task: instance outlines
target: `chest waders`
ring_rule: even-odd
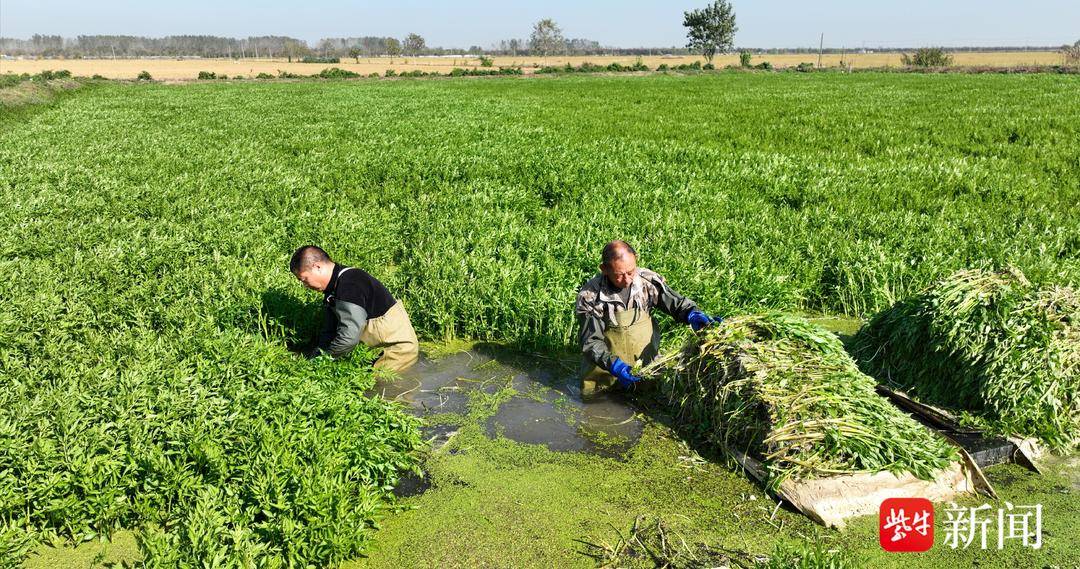
[[[368,320],[366,325],[360,336],[362,342],[371,347],[382,348],[382,354],[373,364],[374,369],[385,369],[399,373],[411,367],[417,362],[419,354],[418,340],[408,314],[399,300],[382,316]]]
[[[366,324],[360,335],[360,341],[370,347],[383,349],[381,355],[373,364],[373,369],[385,369],[399,373],[413,366],[419,359],[419,348],[417,336],[402,302],[397,301],[384,315],[368,319]],[[350,270],[349,267],[340,271],[339,276]]]
[[[607,346],[610,352],[631,366],[648,364],[657,356],[660,343],[660,332],[657,322],[647,310],[633,308],[614,313],[617,326],[608,325],[604,333]],[[581,370],[582,384],[582,396],[586,397],[617,385],[617,380],[605,370],[598,367],[587,359],[583,358]]]

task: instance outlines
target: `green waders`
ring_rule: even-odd
[[[616,356],[631,366],[648,364],[657,356],[660,343],[660,331],[657,323],[648,311],[633,308],[615,313],[616,326],[608,326],[604,333],[608,349]],[[582,382],[582,397],[588,397],[616,385],[618,381],[609,373],[583,357],[581,370]]]
[[[387,369],[399,373],[413,366],[418,361],[419,349],[417,337],[408,315],[402,303],[398,301],[382,316],[368,320],[366,325],[360,336],[360,340],[368,346],[384,349],[381,355],[374,363],[373,369]]]

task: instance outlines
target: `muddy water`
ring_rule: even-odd
[[[415,415],[429,417],[442,414],[469,414],[470,393],[476,391],[492,395],[502,392],[510,396],[499,404],[484,425],[488,436],[502,436],[522,443],[542,445],[553,451],[586,452],[615,457],[624,455],[640,438],[643,424],[633,403],[617,392],[582,401],[575,374],[568,365],[498,348],[481,348],[437,358],[422,357],[418,364],[399,378],[379,380],[369,393],[402,403]],[[424,433],[436,450],[454,435],[454,428],[445,424],[426,426]]]

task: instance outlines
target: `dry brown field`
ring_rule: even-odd
[[[383,73],[390,68],[399,72],[412,70],[435,71],[445,74],[455,67],[472,68],[480,66],[480,59],[467,57],[382,57],[376,58],[344,59],[338,64],[291,63],[284,59],[41,59],[0,60],[0,73],[35,73],[45,70],[66,69],[79,76],[99,75],[116,79],[133,79],[143,70],[148,71],[155,80],[194,80],[200,71],[249,78],[261,73],[277,74],[279,70],[297,74],[314,74],[327,67],[334,66],[362,74]],[[955,66],[1008,66],[1061,64],[1063,60],[1061,53],[1050,51],[1035,52],[965,52],[953,54]],[[632,56],[580,56],[543,58],[499,56],[494,58],[496,66],[522,66],[527,74],[536,68],[547,65],[579,64],[586,62],[605,65],[614,62],[631,65],[639,58]],[[822,64],[830,68],[849,64],[855,68],[901,66],[900,52],[827,54],[822,57]],[[804,62],[817,63],[817,54],[791,54],[755,55],[752,60],[754,64],[767,61],[776,67],[788,67]],[[647,56],[640,59],[653,70],[663,62],[670,66],[702,60],[693,56]],[[715,63],[718,67],[738,63],[738,55],[717,56]]]

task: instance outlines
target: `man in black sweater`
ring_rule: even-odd
[[[307,287],[324,293],[322,326],[315,347],[307,354],[311,357],[323,354],[339,357],[347,354],[360,343],[384,350],[373,367],[399,372],[404,371],[417,362],[419,352],[418,341],[409,317],[401,303],[394,299],[382,283],[361,269],[335,264],[324,250],[311,244],[297,249],[290,260],[290,271]]]

